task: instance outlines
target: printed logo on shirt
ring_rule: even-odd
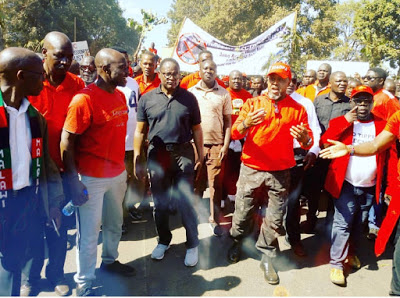
[[[232,114],[235,115],[239,115],[240,110],[242,107],[244,103],[243,99],[237,98],[238,99],[233,99],[232,102],[232,108],[233,106]]]

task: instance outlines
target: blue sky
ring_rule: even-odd
[[[118,0],[121,8],[124,12],[124,18],[132,18],[137,21],[141,23],[142,18],[140,10],[143,9],[150,11],[156,14],[160,17],[167,17],[167,13],[170,9],[173,0]],[[167,45],[168,41],[167,36],[167,32],[170,27],[170,23],[155,26],[153,30],[149,32],[144,42],[144,46],[147,48],[149,47],[151,42],[155,42],[155,47],[159,50]]]

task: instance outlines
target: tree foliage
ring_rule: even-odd
[[[63,32],[69,36],[72,41],[74,37],[74,18],[76,18],[76,41],[87,40],[89,45],[90,51],[93,55],[102,48],[117,45],[124,47],[129,51],[133,51],[138,43],[138,35],[136,31],[128,26],[127,21],[123,18],[121,9],[117,0],[15,0],[4,2],[3,6],[6,13],[3,19],[2,34],[2,38],[4,42],[4,46],[22,46],[31,48],[37,50],[40,42],[48,32],[55,30]]]
[[[355,22],[356,33],[362,44],[361,54],[363,58],[375,66],[380,64],[382,60],[389,61],[392,67],[399,66],[400,52],[400,16],[399,12],[400,8],[400,0],[378,0],[368,1],[364,0],[362,3],[362,7],[356,15]]]

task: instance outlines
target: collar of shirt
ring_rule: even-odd
[[[44,88],[47,88],[52,89],[57,92],[62,91],[62,90],[72,88],[70,87],[75,86],[74,80],[72,78],[70,73],[68,72],[67,72],[65,77],[63,81],[62,81],[60,85],[56,86],[51,85],[47,78],[43,83]]]
[[[215,90],[219,90],[219,85],[215,79],[214,84],[215,85],[211,88],[208,88],[206,85],[206,88],[203,88],[201,85],[202,80],[200,80],[195,86],[196,89],[201,90],[205,92],[211,92]]]
[[[325,94],[323,98],[328,100],[332,102],[333,103],[348,102],[349,102],[349,98],[345,95],[344,95],[336,101],[333,101],[330,97],[330,93],[326,93],[328,94]]]
[[[9,106],[4,102],[4,105],[10,115],[12,113],[18,115],[19,115],[23,113],[26,113],[28,108],[30,104],[28,100],[24,97],[22,101],[19,109],[17,110],[16,108]]]
[[[160,94],[164,94],[167,98],[172,99],[178,96],[181,92],[182,88],[178,85],[174,92],[173,93],[171,97],[170,97],[166,94],[163,92],[161,88],[162,88],[161,83],[156,89],[156,93]]]

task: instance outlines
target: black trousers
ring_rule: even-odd
[[[21,270],[29,258],[31,258],[38,241],[43,241],[41,234],[42,229],[45,219],[43,206],[38,197],[34,195],[34,187],[28,187],[14,193],[12,197],[6,199],[6,207],[0,209],[0,296],[19,296],[21,281]]]

